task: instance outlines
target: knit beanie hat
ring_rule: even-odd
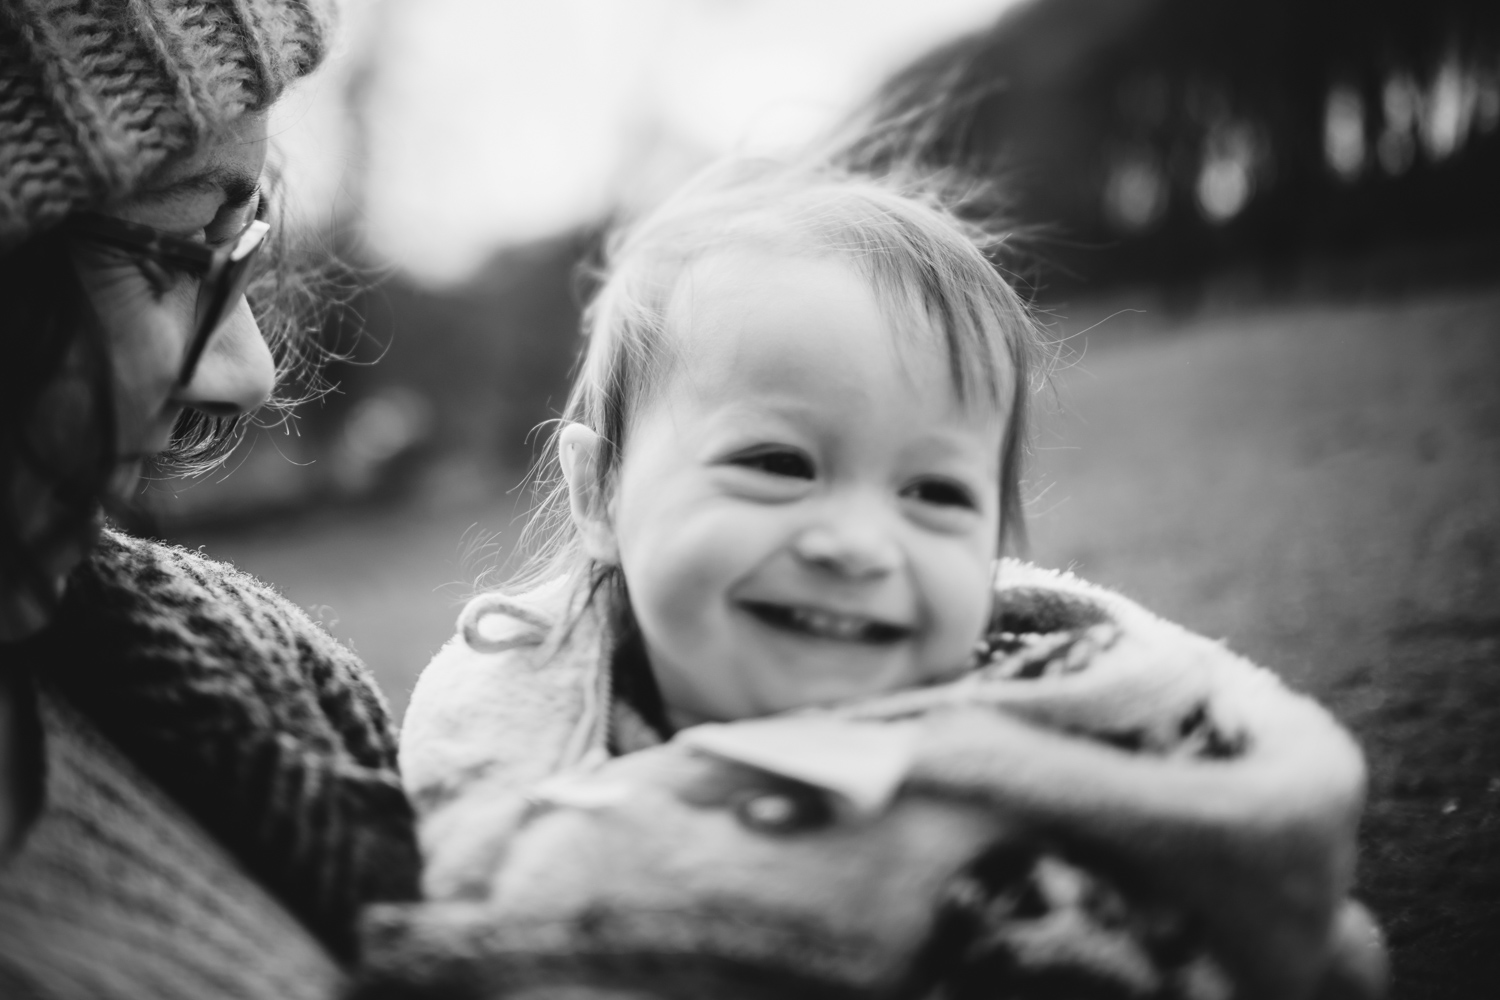
[[[332,23],[333,0],[0,0],[0,252],[6,252],[75,211],[129,195],[168,161],[186,155],[243,114],[271,106],[288,83],[311,71],[324,56]]]

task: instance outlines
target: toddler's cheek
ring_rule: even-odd
[[[934,612],[934,629],[926,659],[931,679],[944,679],[953,677],[967,669],[974,646],[987,631],[993,601],[989,561],[985,560],[982,565],[967,561],[949,567],[929,592]]]
[[[686,635],[699,631],[705,626],[715,600],[721,598],[729,584],[729,569],[720,555],[704,548],[695,548],[687,538],[670,539],[656,552],[639,562],[634,573],[626,566],[626,581],[633,605],[639,610],[645,605],[658,625]]]

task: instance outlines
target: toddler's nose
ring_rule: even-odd
[[[876,526],[851,518],[835,522],[813,525],[800,532],[794,541],[793,549],[799,559],[813,566],[845,577],[858,579],[884,576],[894,571],[899,564],[900,553],[893,540]]]

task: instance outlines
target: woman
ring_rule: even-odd
[[[252,313],[244,288],[264,266],[273,215],[263,190],[267,110],[287,83],[314,69],[326,47],[330,5],[322,0],[157,0],[143,4],[7,0],[0,4],[0,523],[0,994],[7,996],[316,996],[335,989],[342,975],[329,957],[352,959],[356,911],[367,901],[414,898],[418,874],[410,808],[400,788],[387,709],[361,663],[285,600],[242,574],[200,556],[101,528],[100,512],[128,503],[147,467],[202,466],[231,447],[244,418],[267,401],[294,352],[283,334]]]

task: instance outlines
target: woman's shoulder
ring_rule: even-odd
[[[232,621],[242,626],[235,635],[277,645],[306,641],[308,632],[328,636],[303,610],[267,584],[230,564],[173,544],[134,536],[105,528],[91,554],[71,577],[63,612],[153,622],[170,631]]]
[[[365,664],[297,605],[248,573],[198,552],[106,528],[88,559],[74,572],[53,630],[63,682],[87,701],[101,700],[106,692],[156,692],[165,698],[204,697],[217,704],[242,703],[248,714],[277,729],[302,733],[319,742],[334,733],[362,764],[384,766],[392,752],[388,709]]]
[[[231,564],[176,545],[105,529],[89,558],[81,564],[70,579],[62,614],[155,630],[163,641],[174,640],[191,647],[252,645],[273,662],[279,662],[285,653],[316,654],[343,660],[353,657],[301,608],[267,584]]]
[[[200,553],[107,530],[73,575],[54,621],[31,652],[31,670],[220,841],[334,948],[346,949],[357,906],[374,899],[404,898],[415,892],[417,862],[412,812],[400,786],[390,713],[365,665],[297,606],[248,574]]]

